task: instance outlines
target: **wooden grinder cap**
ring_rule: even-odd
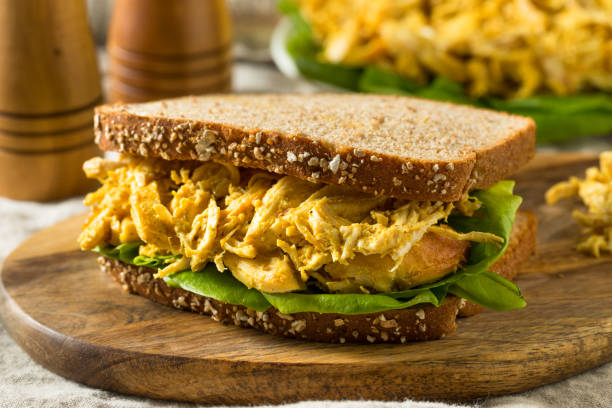
[[[110,26],[107,47],[109,59],[109,101],[137,102],[190,94],[229,92],[231,83],[231,24],[226,2],[221,0],[117,0]]]

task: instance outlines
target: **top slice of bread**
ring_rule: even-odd
[[[515,172],[533,156],[535,151],[535,125],[531,119],[482,109],[401,96],[350,94],[242,94],[187,97],[141,104],[122,104],[106,105],[96,108],[95,129],[97,142],[103,150],[123,152],[146,157],[159,157],[170,160],[219,160],[231,162],[238,166],[257,168],[319,182],[342,185],[370,193],[423,201],[456,201],[470,188],[485,188]]]

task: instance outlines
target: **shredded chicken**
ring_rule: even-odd
[[[213,162],[172,162],[123,156],[118,163],[96,158],[85,163],[87,176],[98,178],[103,184],[99,190],[86,196],[85,203],[93,207],[79,240],[82,248],[88,250],[100,245],[117,245],[123,242],[143,241],[139,254],[152,257],[158,255],[182,255],[155,276],[161,277],[190,268],[197,272],[213,261],[219,270],[229,269],[236,278],[249,287],[271,293],[286,292],[304,289],[308,280],[313,278],[322,287],[333,292],[401,290],[437,279],[453,271],[465,260],[470,241],[504,242],[493,234],[473,232],[464,235],[440,224],[454,210],[470,215],[481,205],[476,200],[466,198],[457,203],[404,201],[353,191],[337,186],[315,184],[288,176],[282,177],[259,171],[241,170],[228,164]]]
[[[316,40],[322,44],[322,59],[328,62],[357,66],[374,65],[393,70],[422,84],[434,76],[442,76],[466,85],[472,96],[495,95],[510,97],[525,97],[537,93],[571,94],[590,89],[612,90],[612,1],[608,0],[439,0],[435,1],[403,0],[298,0],[301,13],[312,27]]]
[[[572,211],[573,216],[583,228],[583,233],[588,236],[578,244],[577,249],[583,252],[599,257],[602,251],[612,253],[612,150],[600,154],[600,168],[592,167],[586,170],[586,178],[582,180],[576,177],[571,177],[568,181],[559,183],[551,187],[546,194],[546,200],[548,204],[553,204],[562,199],[579,196],[588,209],[587,213],[576,210]]]

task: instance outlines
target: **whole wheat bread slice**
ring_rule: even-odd
[[[419,305],[412,308],[361,315],[323,314],[312,312],[307,312],[285,315],[272,308],[263,313],[241,306],[233,305],[167,285],[162,279],[153,279],[154,269],[130,265],[110,258],[99,257],[100,267],[119,282],[126,291],[140,295],[162,304],[211,316],[214,320],[228,324],[260,330],[270,334],[316,341],[339,343],[351,342],[362,343],[389,342],[401,342],[439,339],[453,332],[456,328],[456,317],[461,310],[470,310],[470,315],[480,312],[482,308],[470,308],[465,300],[450,295],[439,307],[428,305]],[[519,211],[508,250],[492,267],[495,272],[511,271],[515,276],[520,267],[535,250],[536,220],[532,213]]]
[[[219,160],[231,162],[238,166],[257,168],[319,182],[344,185],[370,193],[423,201],[456,201],[468,188],[485,188],[515,172],[534,155],[535,127],[531,119],[488,110],[399,96],[348,94],[316,94],[312,95],[267,94],[263,95],[215,95],[183,98],[140,104],[123,104],[107,105],[96,108],[95,119],[96,140],[103,150],[121,152],[148,157],[160,157],[170,160]]]

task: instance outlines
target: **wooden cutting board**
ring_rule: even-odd
[[[516,178],[525,207],[534,211],[540,220],[538,253],[529,267],[524,269],[518,281],[529,303],[525,309],[502,313],[488,312],[460,321],[457,332],[442,340],[402,345],[333,345],[277,338],[251,330],[225,326],[201,316],[168,308],[126,293],[97,267],[94,254],[80,252],[75,241],[83,216],[75,217],[34,235],[5,260],[0,287],[2,320],[12,337],[32,358],[53,372],[90,386],[149,397],[222,404],[271,403],[311,399],[365,399],[398,400],[404,398],[462,400],[518,392],[566,378],[612,359],[612,258],[597,259],[584,256],[571,249],[580,230],[569,214],[576,201],[547,207],[542,198],[547,187],[571,175],[583,175],[585,168],[596,163],[591,155],[541,155]]]

